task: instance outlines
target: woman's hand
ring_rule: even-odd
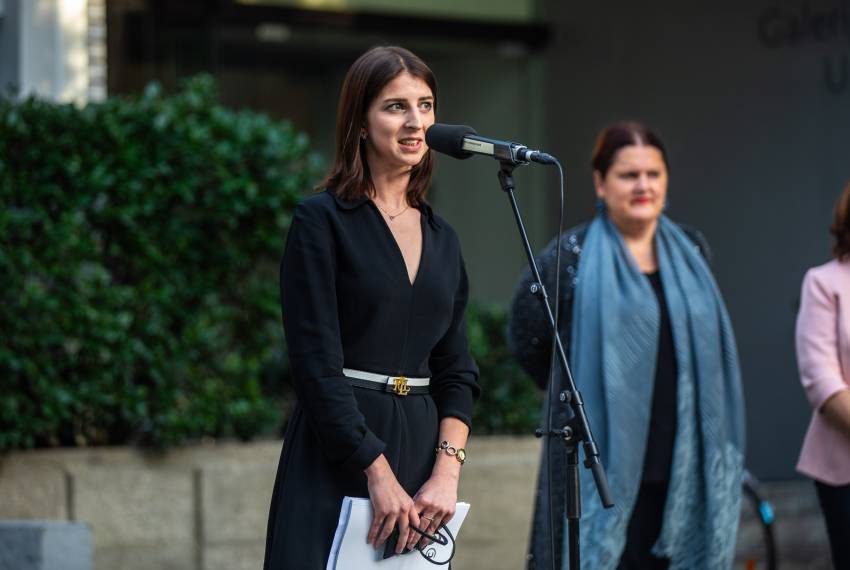
[[[821,411],[828,421],[837,429],[842,432],[846,437],[850,438],[850,390],[841,390],[826,400],[822,406]]]
[[[431,476],[414,496],[414,509],[422,521],[422,526],[417,527],[432,535],[443,525],[449,522],[456,512],[457,494],[461,465],[457,457],[438,450]],[[465,448],[469,430],[466,424],[454,417],[444,417],[440,423],[439,441],[449,441],[454,448]],[[408,548],[412,548],[421,538],[417,532],[411,532],[408,541]],[[428,543],[429,539],[423,539],[424,544]]]
[[[396,547],[396,554],[402,553],[404,547],[410,543],[411,535],[416,535],[413,545],[418,539],[418,534],[409,530],[411,525],[419,526],[420,520],[413,500],[400,485],[383,453],[365,471],[368,480],[367,485],[373,512],[373,521],[366,540],[376,548],[383,544],[390,535],[397,524],[399,528],[399,537]]]
[[[459,470],[451,470],[447,469],[441,470],[435,468],[434,472],[415,495],[414,500],[414,509],[422,522],[422,526],[418,527],[430,534],[434,534],[442,525],[448,523],[455,513],[457,500],[457,492],[459,477]],[[408,549],[413,547],[421,538],[417,532],[411,532],[407,544]],[[430,542],[426,537],[424,544]]]

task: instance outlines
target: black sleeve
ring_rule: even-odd
[[[465,315],[469,292],[467,276],[463,261],[459,256],[459,283],[455,293],[452,319],[449,328],[431,352],[428,365],[432,375],[432,395],[437,406],[439,418],[454,417],[461,420],[471,428],[473,402],[481,394],[478,382],[479,370],[470,353],[467,335],[467,327]]]
[[[508,344],[516,359],[541,388],[545,388],[549,375],[552,337],[549,324],[542,303],[529,289],[535,280],[529,267],[521,277],[514,293],[508,326]],[[575,268],[577,256],[570,247],[562,247],[561,260],[562,275],[560,280],[561,298],[559,321],[559,329],[565,350],[568,350],[568,340],[572,310],[573,275],[564,270],[569,267]],[[555,277],[554,272],[557,252],[555,239],[544,248],[536,260],[553,312],[555,295]]]
[[[362,470],[369,466],[384,450],[385,444],[369,430],[355,400],[352,387],[342,373],[344,355],[340,338],[336,292],[336,262],[333,236],[326,213],[319,207],[301,204],[296,209],[282,262],[280,279],[283,320],[296,393],[305,411],[305,417],[316,434],[323,452],[333,462]]]

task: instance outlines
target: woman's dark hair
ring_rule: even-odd
[[[615,159],[617,152],[624,147],[634,145],[646,145],[655,147],[661,152],[665,165],[669,169],[666,151],[660,137],[645,125],[638,122],[619,122],[604,128],[597,137],[593,150],[591,160],[592,168],[604,178]]]
[[[830,232],[834,238],[832,252],[835,258],[842,261],[850,257],[850,182],[849,182],[837,200],[834,211],[833,222],[830,228]]]
[[[374,47],[356,59],[348,71],[342,87],[337,113],[335,157],[329,175],[316,189],[332,188],[342,199],[353,200],[372,193],[374,189],[365,154],[365,141],[360,135],[362,128],[366,125],[368,109],[383,88],[398,75],[405,72],[425,81],[435,98],[434,105],[436,110],[436,81],[432,72],[422,60],[410,51],[397,46]],[[412,168],[407,193],[408,202],[415,207],[421,203],[430,184],[434,162],[433,153],[429,150],[420,163]]]

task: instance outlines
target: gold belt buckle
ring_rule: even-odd
[[[407,383],[407,378],[403,376],[393,378],[393,385],[392,392],[400,396],[405,396],[409,393],[410,389]]]

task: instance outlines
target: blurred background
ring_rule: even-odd
[[[200,455],[266,458],[251,480],[268,493],[291,397],[276,296],[276,269],[292,207],[320,177],[332,156],[336,100],[345,71],[371,45],[401,44],[424,58],[438,77],[438,121],[471,125],[484,136],[517,141],[556,155],[566,168],[566,227],[591,218],[594,203],[589,162],[594,136],[605,124],[624,119],[642,120],[661,134],[670,155],[670,217],[703,230],[714,252],[712,265],[735,325],[747,398],[748,467],[764,484],[780,516],[802,524],[780,528],[780,550],[810,569],[826,563],[825,539],[810,485],[793,470],[810,414],[797,374],[792,337],[804,270],[829,260],[831,207],[850,175],[850,4],[845,0],[753,0],[749,2],[562,2],[555,0],[0,0],[0,208],[3,351],[0,355],[0,517],[81,520],[92,526],[99,569],[143,557],[140,568],[251,568],[267,511],[267,494],[250,503],[226,504],[226,512],[263,511],[227,535],[208,537],[204,520],[234,494],[214,486],[240,478],[236,465],[202,466]],[[492,444],[494,456],[482,476],[498,470],[518,486],[514,500],[530,504],[538,453],[531,437],[541,399],[503,347],[505,312],[525,260],[507,201],[498,187],[496,163],[480,157],[462,162],[440,156],[430,199],[460,234],[472,287],[471,333],[486,395],[476,419],[483,452]],[[105,515],[97,497],[104,487],[83,475],[114,459],[115,445],[133,445],[126,474],[148,464],[158,475],[116,483],[115,494],[131,488],[172,486],[187,494],[185,520],[161,537],[154,514],[134,510],[136,530],[99,530]],[[551,239],[557,228],[557,172],[533,165],[516,171],[519,199],[536,251]],[[500,532],[527,534],[525,510],[508,526],[471,528],[468,546],[493,552]],[[495,555],[487,568],[519,567],[523,545]],[[170,467],[148,450],[198,444]],[[54,446],[83,448],[80,458],[39,456]],[[175,534],[181,546],[171,546],[151,549]],[[43,487],[30,488],[44,474]]]

